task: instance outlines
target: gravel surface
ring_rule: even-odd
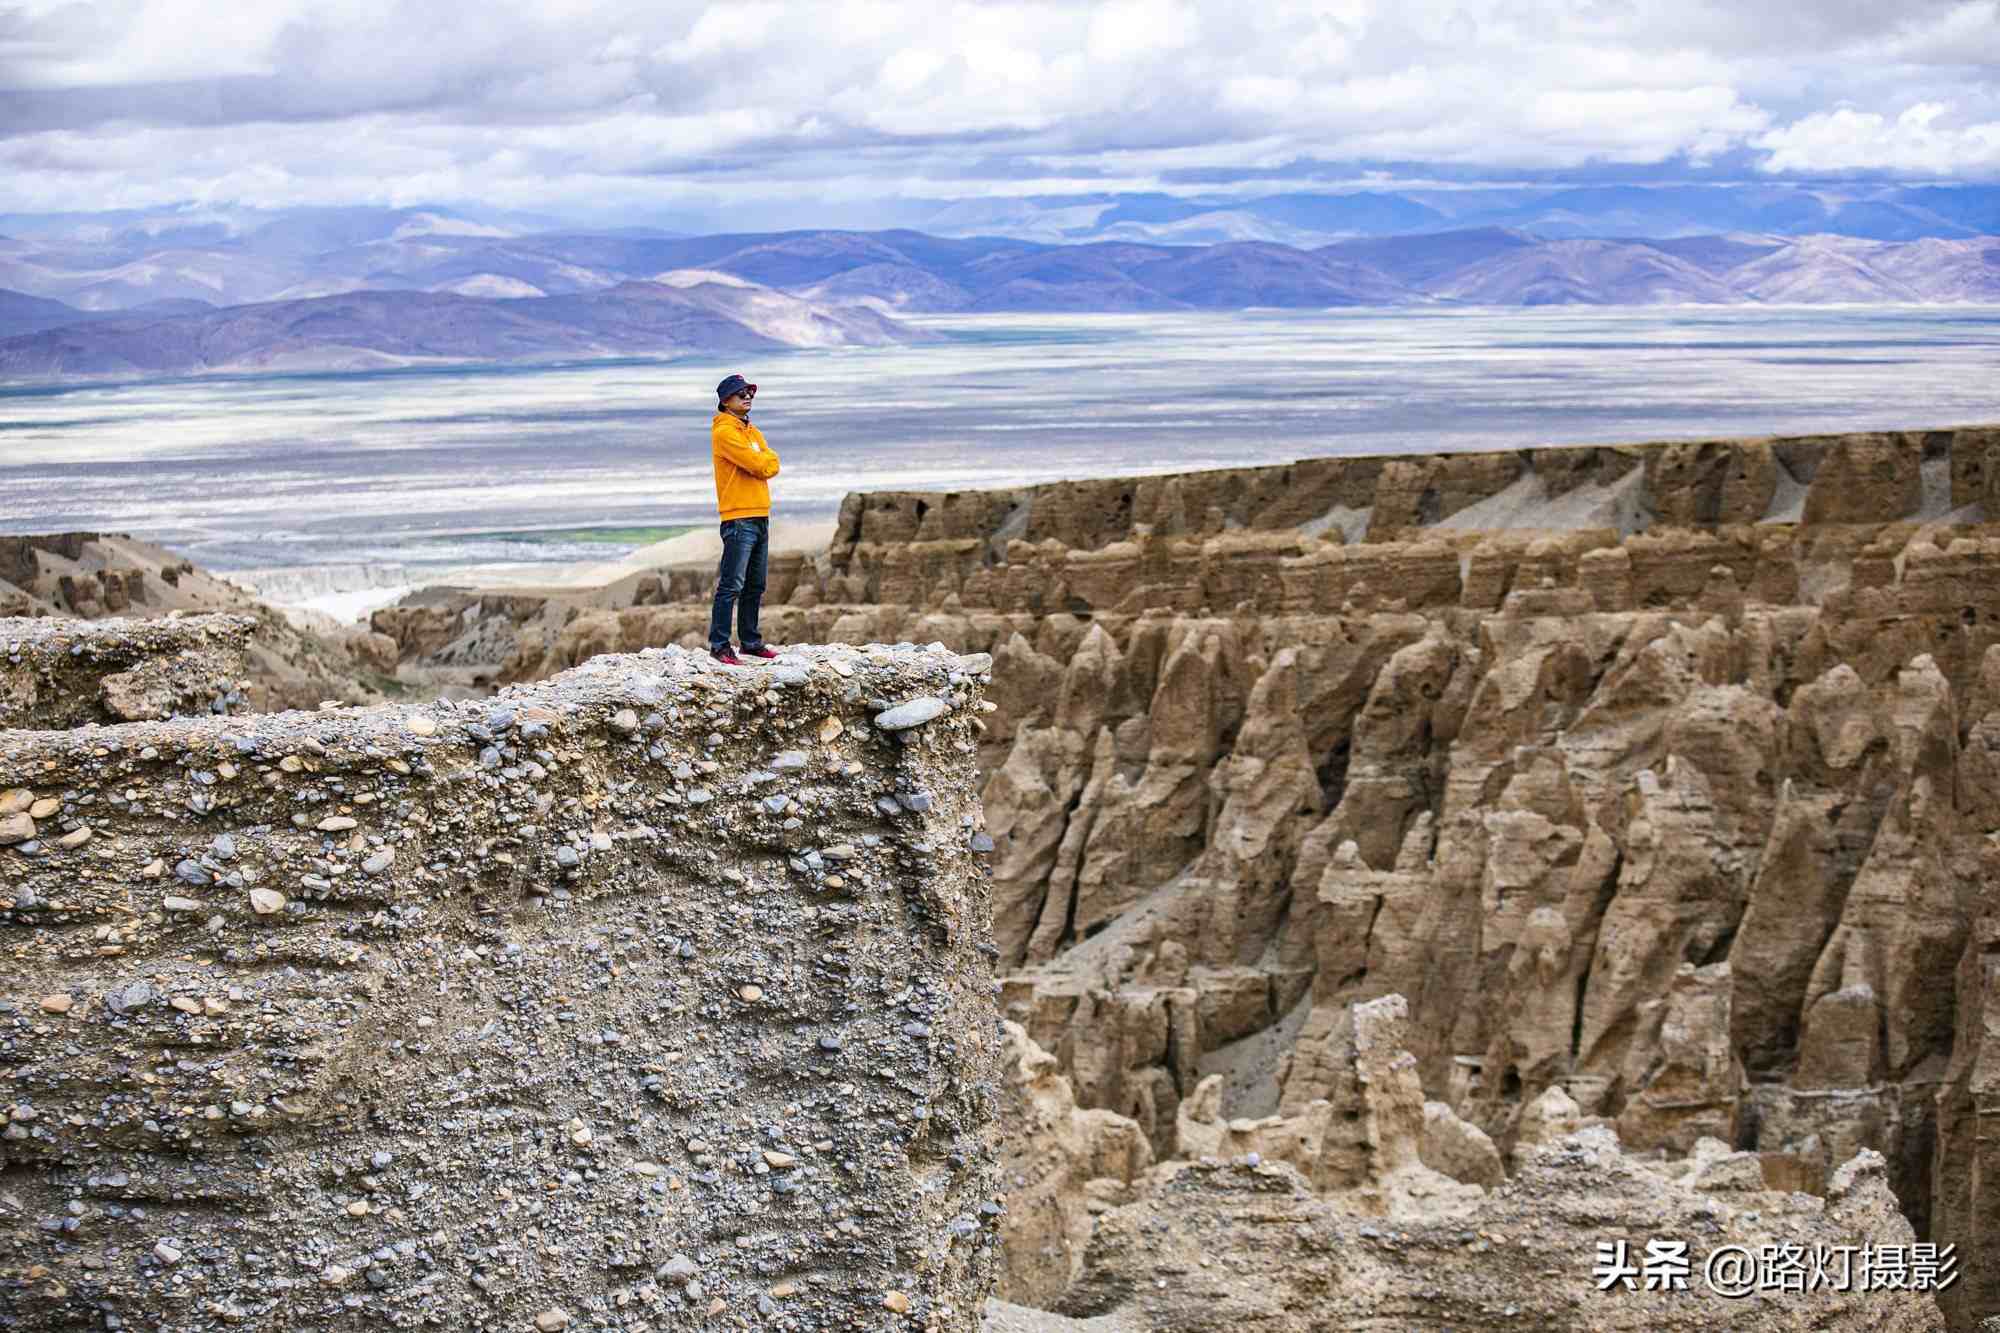
[[[238,678],[244,674],[244,649],[257,623],[249,616],[208,614],[149,619],[0,618],[0,728],[52,729],[183,715],[239,711],[245,703]]]
[[[999,1050],[972,742],[989,660],[906,645],[793,649],[769,668],[727,669],[679,648],[606,658],[490,701],[0,733],[0,808],[35,825],[0,861],[0,1327],[163,1329],[977,1328],[1002,1211],[989,1142]],[[875,718],[920,698],[943,704],[931,720],[888,733]]]

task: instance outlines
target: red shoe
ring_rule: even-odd
[[[756,647],[747,647],[741,650],[745,655],[768,660],[775,660],[780,654],[766,645],[760,645]]]
[[[711,656],[718,663],[727,666],[740,666],[745,665],[728,646],[726,646],[718,650],[711,650]]]

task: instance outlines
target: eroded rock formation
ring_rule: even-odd
[[[1438,1102],[1425,1103],[1413,1055],[1399,1047],[1408,1034],[1405,999],[1395,994],[1352,1006],[1341,1109],[1317,1100],[1299,1114],[1222,1122],[1213,1117],[1211,1076],[1181,1108],[1180,1156],[1135,1173],[1130,1156],[1077,1151],[1079,1145],[1144,1142],[1136,1123],[1103,1111],[1069,1111],[1053,1135],[1040,1120],[1018,1137],[1070,1145],[1060,1156],[1071,1173],[1090,1162],[1103,1171],[1066,1196],[1093,1220],[1072,1261],[1074,1276],[1047,1306],[1105,1329],[1314,1331],[1329,1328],[1575,1329],[1940,1330],[1944,1322],[1930,1294],[1905,1289],[1914,1234],[1887,1183],[1884,1158],[1867,1149],[1847,1161],[1815,1195],[1781,1189],[1759,1156],[1704,1137],[1685,1159],[1670,1161],[1628,1153],[1608,1122],[1586,1118],[1552,1086],[1522,1123],[1513,1177],[1502,1179],[1495,1147]],[[1796,1245],[1803,1287],[1809,1255],[1820,1254],[1824,1278],[1812,1288],[1745,1296],[1727,1290],[1729,1251]],[[1043,1105],[1063,1104],[1062,1079],[1030,1044],[1018,1067],[1034,1070]],[[1877,1246],[1899,1266],[1881,1270],[1899,1283],[1871,1287],[1864,1269]],[[1014,1302],[1037,1303],[1011,1267],[1000,1288]],[[1008,1232],[1010,1258],[1026,1237]]]
[[[379,699],[396,665],[396,643],[365,629],[324,626],[325,634],[297,625],[241,588],[160,547],[117,534],[72,532],[48,535],[0,537],[0,617],[49,619],[49,627],[12,625],[0,630],[0,645],[44,635],[71,635],[87,654],[142,653],[164,663],[170,641],[146,636],[194,633],[188,630],[110,628],[92,635],[68,621],[148,621],[202,613],[221,613],[246,625],[232,644],[241,661],[227,690],[236,704],[259,711],[314,707],[323,702],[359,703]],[[159,715],[86,699],[66,699],[70,713],[48,711],[65,687],[42,691],[38,714],[7,713],[8,704],[0,698],[0,726],[68,726],[96,715],[100,720]],[[181,689],[191,698],[197,684],[162,681],[147,684],[147,692],[183,712]],[[0,675],[0,695],[18,692],[21,682]]]
[[[766,631],[786,641],[931,640],[996,657],[995,711],[980,742],[1006,1014],[1055,1059],[1077,1105],[1129,1117],[1158,1161],[1187,1160],[1191,1149],[1266,1140],[1318,1190],[1350,1191],[1367,1149],[1357,1013],[1401,994],[1418,1101],[1395,1112],[1433,1130],[1416,1167],[1490,1182],[1492,1154],[1524,1171],[1533,1147],[1575,1124],[1614,1127],[1629,1149],[1686,1158],[1707,1141],[1755,1155],[1766,1180],[1819,1193],[1859,1150],[1875,1150],[1917,1236],[1969,1255],[1944,1304],[1959,1327],[2000,1304],[2000,1265],[1985,1261],[2000,1203],[1980,1126],[1997,1106],[1987,1040],[1996,865],[2000,681],[2000,428],[1363,460],[975,493],[850,496],[834,546],[776,576]],[[600,605],[546,601],[508,613],[514,641],[497,673],[527,680],[606,652],[699,638],[701,571],[676,571]]]
[[[988,662],[924,650],[801,650],[767,669],[729,673],[671,648],[639,658],[610,658],[488,702],[0,733],[0,787],[62,835],[0,850],[0,1324],[27,1329],[623,1328],[702,1322],[775,1328],[976,1328],[1001,1214],[989,1131],[1000,1094],[988,897],[969,741]],[[887,705],[916,697],[942,702],[935,721],[895,731],[873,725]]]
[[[1709,1255],[1726,1246],[1790,1245],[1856,1253],[1863,1244],[1910,1245],[1910,1225],[1898,1212],[1878,1154],[1866,1153],[1836,1175],[1821,1198],[1752,1186],[1715,1188],[1678,1180],[1621,1151],[1611,1131],[1597,1127],[1531,1152],[1513,1178],[1466,1211],[1387,1222],[1347,1210],[1343,1195],[1322,1193],[1288,1163],[1173,1161],[1137,1200],[1100,1217],[1081,1277],[1059,1308],[1076,1316],[1117,1314],[1122,1327],[1228,1333],[1304,1333],[1328,1328],[1622,1330],[1848,1330],[1852,1333],[1932,1333],[1945,1327],[1931,1296],[1906,1291],[1785,1293],[1752,1300],[1724,1299],[1703,1280]],[[1637,1269],[1650,1243],[1686,1241],[1691,1278],[1685,1290],[1645,1290],[1635,1272],[1632,1289],[1600,1290],[1592,1274],[1598,1241],[1620,1244]]]

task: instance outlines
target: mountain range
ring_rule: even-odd
[[[949,234],[977,214],[981,230],[1034,239],[1206,242],[1269,240],[1309,247],[1340,239],[1495,227],[1525,231],[1541,238],[1660,239],[1741,231],[1779,236],[1841,235],[1870,240],[1960,239],[2000,232],[2000,187],[1973,185],[1925,186],[1768,183],[1742,184],[1607,184],[1545,187],[1502,186],[1286,193],[1243,198],[1133,194],[992,201],[924,225],[924,229]]]
[[[1660,239],[1742,232],[1773,236],[1840,235],[1872,240],[1963,239],[2000,233],[2000,184],[1905,184],[1857,181],[1612,181],[1535,183],[1430,180],[1339,189],[1306,186],[1274,192],[1136,193],[960,199],[882,198],[869,210],[824,203],[812,205],[815,229],[872,230],[900,228],[943,237],[1000,237],[1054,244],[1112,240],[1177,244],[1267,241],[1308,249],[1342,240],[1499,227],[1543,238]],[[699,208],[612,219],[582,211],[566,219],[481,206],[254,208],[204,204],[80,214],[0,214],[0,233],[39,245],[90,252],[118,263],[152,253],[227,248],[277,264],[382,240],[447,235],[499,238],[567,231],[689,237],[730,229],[746,209],[717,195]],[[776,226],[798,218],[797,208],[776,212],[761,206],[749,211]]]
[[[1173,245],[1132,240],[1045,242],[1008,237],[816,230],[689,236],[646,230],[535,230],[436,210],[320,210],[243,223],[240,217],[123,218],[0,237],[0,377],[21,378],[259,368],[343,368],[408,362],[681,353],[744,347],[889,342],[929,336],[902,317],[949,312],[1143,312],[1370,306],[1503,306],[1662,304],[2000,303],[2000,236],[1981,234],[1896,240],[1748,231],[1661,237],[1546,236],[1499,225],[1350,238],[1307,247],[1262,240]],[[1154,225],[1181,206],[1124,200],[1127,225]],[[1310,197],[1288,196],[1297,217],[1310,213]],[[1384,204],[1385,225],[1412,217]]]
[[[599,358],[622,355],[667,355],[717,350],[905,342],[929,336],[862,306],[829,308],[718,273],[680,272],[649,282],[623,282],[604,290],[530,298],[481,298],[444,292],[366,291],[187,312],[133,311],[97,315],[0,340],[0,379],[41,380],[93,375],[186,374],[230,370],[353,370],[423,363]],[[0,315],[17,302],[15,293],[0,294]]]

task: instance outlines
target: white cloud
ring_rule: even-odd
[[[1927,101],[1908,108],[1894,117],[1846,108],[1814,113],[1756,138],[1756,145],[1768,151],[1767,169],[1776,172],[1832,172],[1856,170],[1885,170],[1944,176],[2000,171],[2000,121],[1954,126],[1938,123],[1949,118],[1949,107]]]
[[[1084,45],[1092,62],[1117,63],[1183,50],[1195,40],[1200,23],[1191,5],[1170,0],[1112,0],[1094,7]]]
[[[1088,190],[1190,168],[1271,168],[1302,157],[1559,167],[1760,150],[1773,171],[1889,169],[1948,175],[1995,175],[2000,96],[1989,71],[2000,52],[2000,1],[1686,0],[1672,7],[1605,0],[1350,0],[1241,7],[1221,0],[658,0],[261,0],[250,8],[187,0],[0,0],[0,209],[99,207],[107,198],[225,198],[249,190],[259,203],[417,196],[426,189],[559,208],[584,181],[618,197],[652,198],[710,188],[717,173],[794,192],[876,176],[887,192],[936,188],[958,196],[1015,193],[1030,176],[1053,190]]]
[[[48,87],[112,87],[130,83],[275,73],[270,57],[271,42],[288,17],[282,6],[225,6],[198,0],[112,0],[96,5],[30,0],[13,8],[20,35],[11,43],[0,43],[0,70],[9,86]]]

